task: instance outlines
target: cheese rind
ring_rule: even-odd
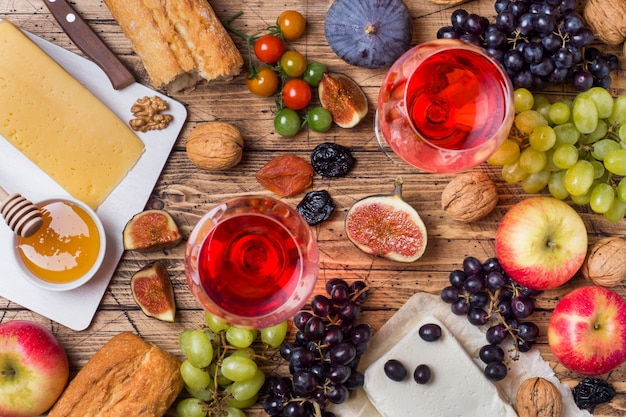
[[[114,113],[10,22],[3,19],[0,23],[0,134],[42,170],[55,180],[70,194],[93,208],[97,208],[124,178],[140,157],[144,150],[144,144],[128,126],[117,117]]]
[[[486,377],[449,330],[435,317],[430,316],[423,319],[389,350],[366,368],[364,389],[371,402],[383,417],[419,417],[423,416],[454,417],[483,417],[487,416],[516,417],[517,415],[513,408],[501,398],[497,389]],[[385,362],[390,359],[396,359],[403,363],[408,373],[407,378],[400,382],[393,381],[386,376],[383,369]],[[433,342],[425,342],[419,335],[419,328],[426,323],[434,323],[442,327],[442,338]],[[427,384],[417,384],[412,377],[414,369],[421,364],[429,365],[433,376]]]

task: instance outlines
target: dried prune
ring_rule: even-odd
[[[356,161],[348,148],[338,144],[326,142],[315,147],[311,156],[311,163],[315,171],[322,176],[331,177],[338,177],[346,175],[354,165]]]
[[[597,404],[608,402],[616,395],[615,389],[606,381],[597,378],[585,377],[578,385],[573,388],[573,394],[576,405],[581,409],[588,409],[591,413]]]
[[[320,190],[318,191],[312,191],[307,193],[297,206],[296,209],[310,226],[316,225],[328,219],[334,210],[334,204],[330,195],[326,190]]]
[[[278,195],[285,197],[297,194],[310,186],[312,182],[313,170],[312,166],[304,159],[296,155],[287,154],[275,157],[271,160],[258,171],[256,175],[256,179],[262,186]]]

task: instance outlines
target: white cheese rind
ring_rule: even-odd
[[[389,350],[365,369],[365,382],[364,389],[370,400],[382,416],[387,417],[461,417],[483,417],[487,416],[512,417],[518,416],[511,405],[504,401],[495,386],[489,381],[449,330],[436,317],[428,316],[416,324],[410,331]],[[383,369],[385,363],[391,359],[396,359],[403,363],[408,373],[407,378],[400,382],[393,381],[386,376]],[[419,335],[419,328],[426,323],[437,323],[442,329],[442,338],[433,342],[426,342]],[[419,364],[427,364],[433,374],[428,384],[417,384],[413,379],[413,371]]]

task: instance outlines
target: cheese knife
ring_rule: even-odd
[[[105,72],[115,90],[123,89],[136,81],[134,76],[100,38],[96,34],[72,7],[66,0],[43,0],[47,7],[65,32],[69,37],[78,47],[83,52]]]

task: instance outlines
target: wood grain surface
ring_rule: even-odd
[[[483,260],[494,255],[494,236],[498,222],[507,209],[527,196],[519,186],[505,183],[496,168],[485,165],[476,168],[486,172],[497,182],[500,198],[498,206],[488,217],[469,225],[450,220],[440,208],[440,194],[452,176],[423,173],[381,152],[373,130],[375,103],[385,70],[370,70],[349,66],[338,59],[326,43],[323,30],[325,13],[332,0],[210,0],[219,18],[225,19],[239,11],[244,13],[232,24],[249,35],[272,24],[284,9],[297,9],[306,16],[308,23],[306,36],[288,45],[308,58],[325,64],[333,71],[346,73],[362,86],[369,99],[370,109],[367,118],[353,130],[334,127],[324,135],[305,130],[292,139],[281,138],[273,129],[273,100],[253,96],[246,90],[244,73],[228,83],[215,82],[172,97],[185,104],[188,110],[188,119],[147,205],[170,211],[186,237],[201,216],[221,199],[246,193],[268,193],[255,181],[255,172],[272,157],[287,153],[295,153],[307,159],[315,145],[328,141],[350,147],[358,161],[347,177],[330,179],[315,175],[311,189],[327,189],[335,201],[336,210],[329,220],[313,228],[319,244],[321,268],[317,292],[322,292],[325,281],[332,278],[367,279],[373,291],[362,318],[377,329],[414,293],[420,291],[437,294],[446,284],[449,271],[459,267],[464,256],[471,255]],[[173,249],[150,254],[126,252],[120,262],[90,327],[82,332],[73,331],[23,308],[7,299],[0,298],[0,321],[27,319],[42,323],[56,334],[69,354],[73,376],[108,339],[122,331],[131,331],[181,357],[176,338],[183,329],[202,326],[204,316],[187,288],[183,266],[184,248],[183,244]],[[404,177],[404,198],[418,210],[427,227],[429,242],[424,257],[411,264],[396,263],[364,254],[349,242],[344,233],[345,213],[354,202],[370,194],[390,192],[396,176]],[[190,164],[185,152],[185,141],[190,131],[199,123],[214,120],[229,122],[239,127],[245,139],[244,158],[239,166],[224,172],[205,171]],[[178,309],[175,323],[165,323],[146,317],[133,300],[129,284],[132,274],[156,259],[163,260],[171,274]],[[80,50],[68,39],[41,0],[1,0],[0,18],[10,20],[22,28],[80,55]],[[81,0],[71,4],[145,86],[149,81],[140,61],[133,53],[129,43],[101,0]],[[438,28],[448,24],[451,11],[460,7],[494,19],[493,0],[468,1],[456,6],[437,5],[424,0],[405,0],[413,18],[413,45],[433,38]],[[548,347],[545,332],[552,309],[564,294],[585,283],[583,276],[578,275],[561,288],[543,293],[538,300],[534,319],[542,330],[537,347],[563,382],[573,386],[582,379],[581,375],[571,372],[555,361]],[[619,392],[613,402],[596,407],[595,416],[621,416],[626,414],[626,364],[604,376]],[[611,224],[584,207],[576,207],[587,226],[591,243],[604,236],[626,236],[626,221]],[[600,46],[620,57],[620,69],[614,73],[613,95],[626,93],[626,63],[619,47]],[[570,93],[566,87],[555,87],[545,93],[555,97]],[[250,417],[266,415],[259,405],[247,412]],[[245,42],[235,36],[236,43],[245,57]],[[294,207],[303,196],[283,199]],[[614,289],[626,297],[626,287],[622,284]],[[276,365],[266,365],[271,373]]]

